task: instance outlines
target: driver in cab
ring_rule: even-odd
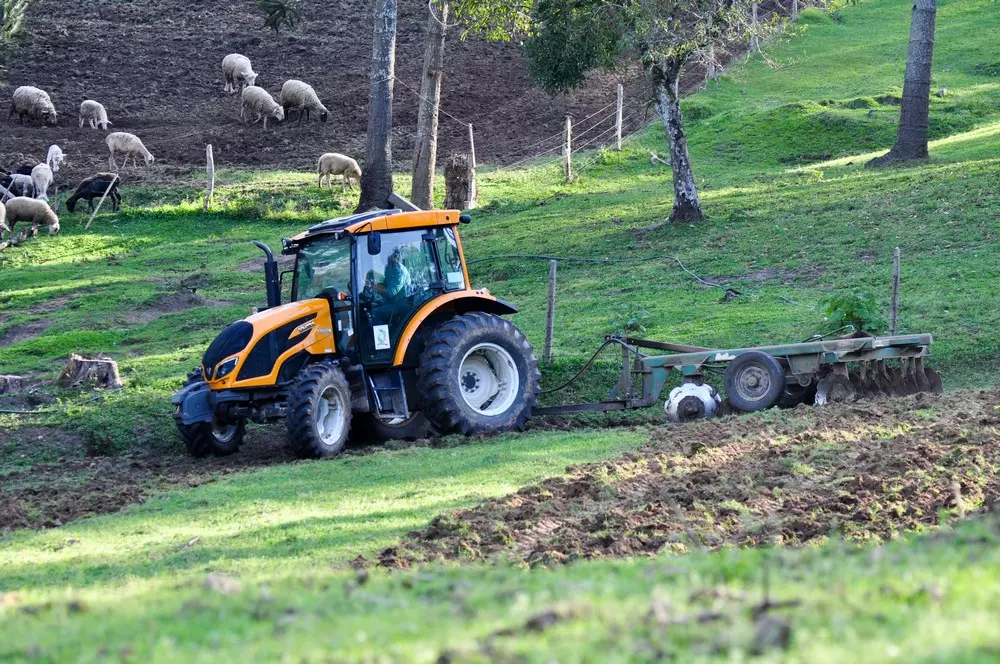
[[[388,261],[385,272],[384,287],[385,298],[388,300],[400,299],[408,295],[412,281],[410,273],[408,269],[403,263],[400,249],[396,247],[390,255]]]

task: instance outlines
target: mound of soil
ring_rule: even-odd
[[[853,540],[885,540],[905,531],[939,523],[942,509],[961,514],[1000,500],[1000,391],[862,402],[849,406],[797,409],[742,418],[735,417],[659,429],[645,448],[612,461],[568,469],[569,476],[551,479],[472,509],[439,516],[426,529],[411,533],[403,543],[380,554],[380,565],[405,568],[414,562],[448,559],[510,558],[534,565],[605,556],[653,555],[665,551],[777,544],[798,545],[834,534]]]
[[[7,123],[0,146],[0,165],[11,166],[26,154],[42,160],[50,143],[58,143],[67,154],[67,173],[73,178],[108,168],[105,132],[77,127],[79,104],[86,98],[104,103],[115,130],[137,133],[155,156],[158,175],[205,166],[205,143],[212,143],[217,166],[314,168],[318,155],[332,150],[362,157],[366,132],[372,27],[371,3],[348,0],[303,3],[303,19],[295,30],[278,36],[262,29],[262,17],[252,0],[126,2],[102,0],[84,3],[59,0],[38,0],[29,10],[25,33],[11,56],[6,86],[0,90],[0,120],[6,120],[12,91],[20,85],[33,85],[48,91],[61,117],[56,128]],[[439,155],[467,150],[467,128],[450,117],[474,124],[479,161],[510,161],[540,151],[528,148],[540,140],[560,132],[567,112],[583,118],[615,100],[615,80],[609,76],[597,76],[585,90],[552,98],[534,87],[516,45],[461,39],[458,28],[449,35],[446,52]],[[245,128],[239,119],[239,96],[224,94],[221,59],[232,51],[248,55],[259,75],[257,84],[277,96],[284,81],[293,77],[311,83],[330,112],[329,121]],[[399,5],[394,112],[394,157],[402,162],[409,160],[415,131],[427,12],[424,0],[401,0]],[[629,82],[629,107],[641,106],[642,85]]]

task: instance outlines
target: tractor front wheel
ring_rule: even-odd
[[[481,312],[475,312],[454,317],[441,325],[429,337],[417,371],[418,386],[424,397],[424,414],[442,433],[458,432],[466,435],[522,429],[537,401],[540,375],[532,347],[522,333],[510,322],[498,316]]]
[[[349,384],[342,371],[335,365],[322,363],[306,367],[291,386],[288,405],[287,423],[289,444],[295,454],[302,458],[328,458],[338,455],[343,449],[348,437],[351,418],[351,392]]]
[[[217,418],[213,418],[212,422],[199,422],[188,425],[177,423],[178,429],[185,443],[186,448],[191,455],[198,458],[209,456],[225,456],[230,455],[238,451],[245,437],[246,419],[241,417],[231,421],[223,421]],[[184,383],[185,387],[203,380],[200,368],[189,373]]]

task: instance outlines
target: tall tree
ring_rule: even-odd
[[[753,0],[573,0],[538,0],[534,17],[538,28],[524,45],[533,75],[542,86],[551,91],[566,91],[583,85],[587,72],[596,69],[612,69],[625,57],[641,62],[653,91],[669,148],[673,178],[674,200],[670,221],[697,221],[705,218],[698,195],[691,163],[680,105],[679,81],[684,66],[712,45],[759,38],[761,30],[775,27],[754,21]]]
[[[388,199],[393,192],[391,131],[394,83],[397,0],[376,0],[374,11],[374,31],[368,123],[365,161],[361,183],[361,195],[356,211],[361,212],[376,208],[385,208],[389,206]]]
[[[875,167],[906,160],[928,158],[929,108],[932,64],[937,4],[937,0],[913,0],[908,50],[897,140],[889,152],[868,162],[866,166]]]
[[[445,45],[449,7],[448,2],[431,0],[428,5],[428,21],[423,70],[420,92],[416,144],[413,165],[413,177],[411,191],[411,200],[418,208],[427,209],[433,208],[437,151],[439,110]]]

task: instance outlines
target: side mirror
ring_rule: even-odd
[[[369,255],[377,255],[381,253],[381,236],[379,232],[371,231],[367,237],[367,250]]]

